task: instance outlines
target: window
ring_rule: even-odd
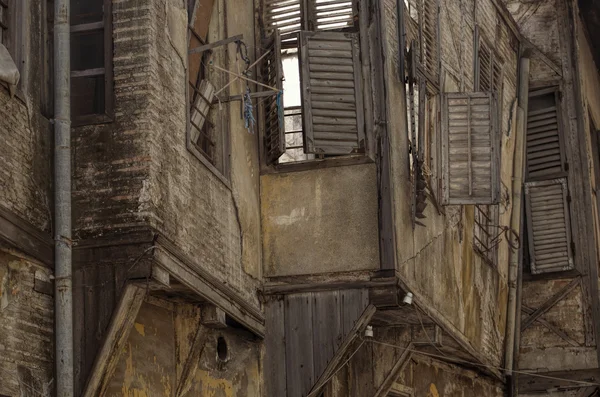
[[[228,148],[227,133],[227,126],[228,104],[216,106],[217,87],[224,87],[226,83],[226,77],[219,75],[206,65],[209,55],[216,64],[227,65],[227,58],[222,51],[198,50],[198,48],[208,44],[209,38],[215,35],[221,37],[222,32],[214,32],[209,29],[210,22],[213,14],[214,0],[187,0],[188,24],[188,84],[187,88],[188,98],[187,143],[188,150],[222,180],[226,183],[227,168]]]
[[[415,39],[417,45],[411,45],[417,55],[417,62],[419,71],[427,80],[429,93],[434,94],[438,92],[439,82],[439,50],[440,52],[438,35],[439,17],[439,0],[404,0],[408,18],[405,22],[407,26],[408,37]],[[416,31],[411,34],[414,29]]]
[[[10,20],[9,5],[8,0],[0,0],[0,44],[1,44],[8,48],[9,46],[9,36],[10,32],[9,28]]]
[[[70,20],[71,30],[71,111],[74,124],[89,124],[110,121],[109,117],[112,113],[112,49],[111,0],[71,0]]]
[[[269,42],[281,40],[277,52],[279,60],[266,60],[266,65],[281,64],[283,97],[277,96],[266,100],[264,137],[266,158],[269,164],[296,162],[342,155],[365,153],[364,121],[362,117],[362,77],[359,65],[360,51],[355,27],[356,9],[354,0],[282,0],[273,2],[265,0],[263,19]],[[276,82],[264,67],[262,72],[271,86],[278,86]],[[276,128],[274,120],[278,120],[281,128]],[[273,143],[284,144],[274,148]]]
[[[500,182],[499,153],[500,142],[497,125],[497,117],[495,97],[492,93],[447,93],[443,95],[442,130],[442,178],[443,200],[444,204],[463,205],[473,204],[481,205],[498,203]]]
[[[574,269],[569,213],[568,186],[562,131],[560,97],[558,87],[546,87],[530,91],[529,96],[526,143],[526,172],[525,195],[529,263],[532,274],[559,272]]]
[[[498,103],[502,104],[502,62],[489,43],[482,35],[477,25],[475,32],[476,51],[475,74],[475,91],[488,92],[494,92],[497,97]]]
[[[500,241],[500,228],[498,227],[499,217],[499,210],[498,205],[476,205],[474,208],[474,224],[473,247],[476,253],[487,263],[492,266],[497,266],[497,247]]]

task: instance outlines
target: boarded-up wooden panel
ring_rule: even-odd
[[[285,133],[283,111],[284,111],[283,94],[283,71],[281,55],[281,40],[279,32],[276,30],[264,48],[270,53],[265,58],[263,65],[263,76],[267,85],[277,88],[279,93],[265,98],[265,128],[264,132],[265,154],[268,163],[274,163],[285,151]]]
[[[267,302],[265,313],[265,325],[266,331],[265,342],[264,377],[266,393],[267,396],[286,396],[286,374],[285,333],[285,320],[284,299],[278,299]]]
[[[564,151],[562,142],[561,125],[558,97],[558,92],[554,89],[544,89],[530,92],[529,104],[527,122],[527,179],[536,179],[561,176],[565,175],[564,160]]]
[[[530,256],[531,273],[536,274],[570,270],[574,268],[570,244],[571,243],[569,215],[567,197],[568,193],[567,182],[565,178],[525,183],[526,209]]]
[[[347,154],[363,150],[365,146],[364,135],[364,124],[359,42],[355,33],[322,32],[303,32],[300,36],[301,89],[303,108],[303,123],[305,152],[321,154]]]
[[[314,374],[312,319],[312,293],[303,293],[295,295],[288,295],[285,299],[285,329],[286,351],[287,397],[303,397],[309,392],[315,379]]]
[[[494,93],[449,93],[444,95],[443,116],[443,193],[444,204],[494,204],[498,202],[500,177],[499,172],[499,139],[497,131],[497,106]]]
[[[340,295],[339,291],[328,291],[320,293],[313,294],[313,317],[312,321],[314,350],[313,354],[314,358],[314,366],[316,378],[320,375],[325,368],[339,346],[343,337],[342,321],[340,314]]]

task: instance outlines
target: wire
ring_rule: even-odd
[[[474,362],[453,357],[452,361],[479,367],[493,369],[503,371],[507,371],[518,374],[554,380],[574,383],[589,386],[600,386],[600,383],[589,382],[562,378],[545,375],[539,373],[526,371],[510,370],[506,368]],[[412,349],[406,347],[383,342],[378,341],[371,339],[370,341],[373,343],[407,351],[435,358],[443,359],[447,359],[448,357]]]

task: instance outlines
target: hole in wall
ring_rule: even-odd
[[[220,336],[219,336],[217,340],[217,357],[220,361],[224,362],[228,360],[228,346],[226,341],[224,337]]]

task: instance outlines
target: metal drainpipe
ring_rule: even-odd
[[[71,158],[70,135],[71,122],[70,115],[70,37],[69,14],[70,0],[55,0],[54,39],[54,126],[55,144],[54,148],[55,234],[55,333],[56,397],[73,397],[74,390],[73,371],[72,276],[71,223]]]
[[[518,97],[517,120],[513,168],[513,206],[511,214],[511,228],[519,233],[521,239],[521,219],[522,211],[521,207],[524,202],[522,198],[523,192],[525,157],[525,140],[527,116],[529,81],[529,73],[530,59],[522,56],[520,60]],[[509,270],[508,279],[509,291],[507,313],[505,352],[505,361],[506,375],[512,376],[514,360],[515,339],[515,335],[518,331],[516,327],[518,315],[517,310],[519,306],[517,301],[519,277],[519,260],[522,249],[509,251]]]

